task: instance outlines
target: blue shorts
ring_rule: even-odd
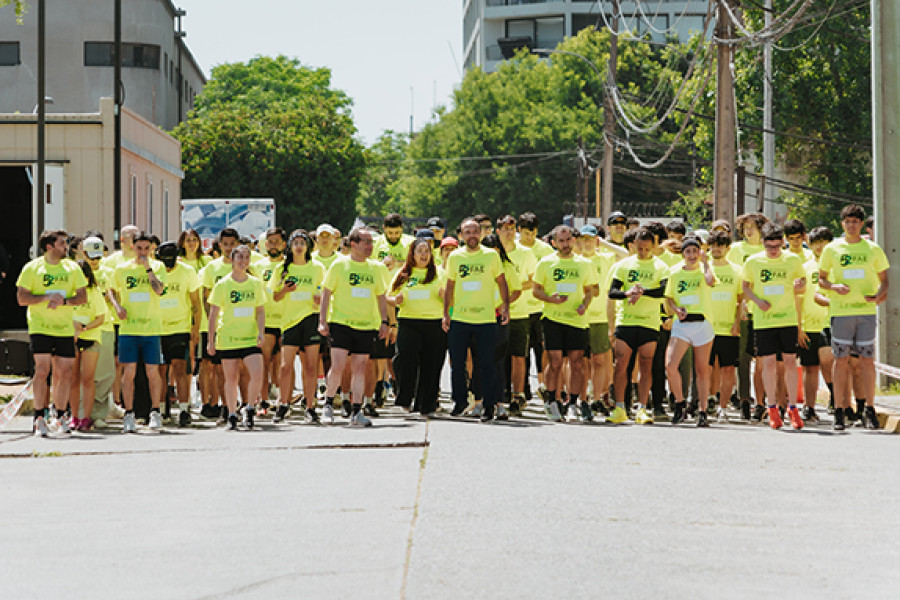
[[[141,360],[148,365],[157,365],[164,364],[162,354],[160,336],[147,336],[125,335],[120,334],[118,340],[118,359],[120,363],[125,364],[137,363]]]

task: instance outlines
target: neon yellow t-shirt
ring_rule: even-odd
[[[656,257],[666,264],[670,268],[682,262],[683,260],[682,256],[678,254],[673,253],[666,249],[664,249],[662,253]]]
[[[715,335],[732,337],[731,329],[739,307],[737,299],[742,292],[742,269],[733,262],[726,262],[726,264],[717,266],[711,263],[711,268],[717,280],[716,286],[711,290],[710,296],[711,304],[707,318],[712,322]]]
[[[131,260],[118,264],[113,273],[112,284],[118,295],[119,303],[127,312],[127,316],[119,325],[119,335],[152,336],[159,335],[161,322],[160,317],[159,298],[150,285],[149,274],[145,272],[145,267]],[[165,266],[160,262],[151,260],[150,267],[157,278],[164,282]]]
[[[535,283],[540,285],[546,294],[551,295],[557,294],[567,296],[566,301],[561,304],[544,303],[543,317],[552,321],[578,328],[585,328],[589,325],[587,311],[582,315],[578,315],[577,307],[582,304],[585,296],[585,288],[598,284],[596,268],[592,262],[579,255],[563,258],[555,253],[545,257],[538,262],[534,278]]]
[[[172,271],[165,270],[160,277],[165,286],[163,293],[159,299],[161,322],[160,331],[162,335],[167,335],[179,333],[189,333],[192,325],[192,319],[190,295],[201,287],[200,280],[195,271],[188,265],[176,262],[175,266]]]
[[[211,292],[216,283],[231,273],[232,269],[231,264],[224,263],[224,257],[220,257],[209,261],[198,274],[202,287]],[[205,333],[208,329],[208,314],[204,307],[202,307],[202,319],[200,331]],[[201,290],[201,301],[203,292]]]
[[[194,259],[188,259],[180,255],[177,260],[182,263],[193,268],[195,272],[199,275],[200,271],[212,260],[208,256],[200,254],[198,258]]]
[[[819,277],[819,264],[815,257],[804,264],[807,281],[807,286],[803,301],[803,321],[804,331],[814,333],[819,333],[823,331],[825,327],[829,326],[829,307],[820,305],[815,302],[815,293],[826,293],[818,287]]]
[[[508,297],[512,297],[515,291],[522,291],[522,285],[521,280],[513,262],[505,262],[501,261],[507,285]],[[495,285],[494,297],[495,305],[495,315],[502,305],[502,299],[499,290],[499,286]]]
[[[268,292],[273,293],[279,291],[289,282],[296,284],[294,290],[288,293],[277,303],[282,314],[281,327],[282,331],[286,331],[300,322],[309,315],[318,312],[318,306],[313,298],[320,293],[325,276],[325,268],[319,261],[314,260],[302,265],[291,263],[284,275],[281,267],[275,270],[267,284]]]
[[[615,279],[622,282],[622,291],[626,292],[639,283],[647,290],[655,289],[660,287],[668,269],[665,263],[656,257],[645,260],[639,260],[637,255],[631,255],[613,265],[611,280]],[[639,326],[657,330],[660,326],[660,299],[642,295],[633,305],[626,299],[616,301],[616,326]]]
[[[596,272],[599,290],[599,294],[593,299],[588,309],[588,320],[589,324],[601,323],[608,323],[609,319],[608,310],[608,295],[612,266],[615,262],[616,257],[613,253],[605,251],[599,251],[586,258],[591,261],[594,266]]]
[[[443,315],[443,305],[442,290],[445,283],[443,274],[438,272],[432,281],[424,284],[427,274],[427,270],[423,268],[413,268],[409,280],[398,289],[393,289],[391,294],[403,294],[403,301],[398,307],[398,315],[400,319],[406,318],[415,319],[441,319]]]
[[[743,265],[750,256],[763,252],[765,249],[762,243],[755,245],[751,245],[745,239],[732,244],[726,256],[726,260],[734,263],[739,266]]]
[[[325,268],[327,270],[341,254],[337,251],[332,252],[331,256],[323,257],[317,250],[312,252],[312,258],[322,264]]]
[[[267,328],[272,328],[281,329],[284,316],[284,312],[285,304],[274,302],[273,290],[267,286],[277,268],[278,270],[284,263],[284,258],[273,259],[265,255],[262,259],[254,263],[255,273],[263,282],[267,287],[268,300],[265,306],[266,315],[266,319],[265,323]]]
[[[702,265],[693,270],[685,270],[683,260],[670,268],[667,274],[667,282],[664,294],[666,298],[672,298],[676,305],[686,309],[689,314],[695,314],[707,317],[711,311],[710,287],[706,283]]]
[[[394,257],[395,262],[391,272],[398,270],[406,260],[409,248],[415,238],[408,234],[403,234],[396,244],[391,244],[384,235],[380,235],[374,240],[372,257],[379,261],[383,261],[388,256]]]
[[[743,277],[752,284],[754,293],[771,304],[770,310],[762,311],[757,307],[754,313],[754,329],[766,329],[780,327],[797,326],[799,321],[794,301],[793,280],[806,277],[802,262],[798,256],[788,252],[783,252],[778,259],[770,259],[764,254],[756,255],[748,259],[743,268]]]
[[[259,332],[256,319],[256,308],[265,305],[266,299],[265,287],[260,279],[249,275],[244,282],[237,282],[229,274],[216,283],[209,298],[210,305],[220,307],[216,330],[215,346],[217,350],[228,350],[255,347]]]
[[[504,273],[498,253],[492,249],[479,246],[478,250],[470,252],[466,247],[459,248],[448,256],[447,267],[447,278],[454,282],[453,311],[451,319],[470,324],[482,324],[495,322],[494,291],[496,287],[495,279]]]
[[[99,316],[104,316],[104,324],[107,319],[107,314],[106,303],[103,292],[99,286],[96,285],[86,288],[86,302],[76,307],[74,311],[73,320],[82,324],[86,325],[94,320]],[[83,331],[79,336],[80,340],[99,342],[102,340],[102,323],[100,326]]]
[[[61,295],[65,298],[73,298],[79,289],[87,286],[87,280],[76,262],[63,258],[55,265],[46,262],[43,256],[29,262],[24,266],[16,282],[16,287],[21,287],[35,295],[47,295],[54,294]],[[44,303],[27,306],[27,320],[29,334],[48,335],[58,337],[74,337],[74,327],[73,322],[74,306],[60,306],[52,310]]]
[[[520,287],[531,278],[533,279],[537,264],[537,259],[532,249],[517,243],[512,251],[507,253],[514,266],[520,282]],[[523,291],[517,300],[510,305],[510,319],[527,319],[532,312],[540,312],[543,303],[535,300],[530,288]]]
[[[113,332],[115,329],[114,324],[118,322],[117,316],[114,311],[107,294],[111,284],[112,270],[101,266],[93,272],[97,285],[102,293],[106,309],[106,315],[100,328],[102,332]]]
[[[554,251],[553,247],[539,239],[535,239],[534,244],[530,247],[524,245],[519,242],[516,244],[525,250],[530,250],[535,258],[535,269],[538,262],[543,258],[553,253]],[[545,303],[533,297],[533,293],[530,289],[524,291],[522,295],[526,308],[528,314],[540,313],[543,309]]]
[[[843,237],[828,244],[823,250],[819,262],[820,269],[827,272],[829,281],[833,284],[843,284],[849,286],[850,291],[846,296],[831,292],[831,316],[872,315],[877,313],[876,303],[866,301],[865,296],[875,294],[880,284],[878,274],[889,268],[889,263],[883,250],[875,243],[865,239],[853,244],[848,244]]]
[[[377,297],[386,294],[389,274],[386,265],[370,259],[363,262],[355,261],[348,257],[342,257],[334,262],[326,273],[323,288],[331,290],[332,294],[329,309],[328,322],[342,324],[358,330],[371,330],[380,328],[381,320]]]

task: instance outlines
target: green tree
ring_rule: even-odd
[[[22,0],[0,0],[0,7],[6,6],[12,4],[14,7],[17,23],[22,24],[22,19],[24,15],[27,11],[27,4]]]
[[[356,203],[356,210],[359,215],[376,215],[394,212],[407,215],[409,207],[401,195],[395,192],[404,165],[408,143],[408,135],[389,130],[383,133],[366,151],[366,159],[368,167],[362,180]]]
[[[343,92],[331,88],[331,72],[327,69],[311,69],[303,66],[295,59],[279,56],[255,58],[246,63],[223,64],[214,69],[210,81],[196,99],[195,108],[172,133],[182,143],[182,161],[185,174],[182,195],[187,198],[234,197],[273,197],[276,202],[278,223],[285,227],[312,227],[326,220],[340,227],[349,227],[355,216],[355,200],[365,164],[364,149],[355,138],[356,130],[350,113],[351,101]]]

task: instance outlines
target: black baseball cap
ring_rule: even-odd
[[[625,215],[620,211],[613,211],[609,216],[607,222],[608,225],[617,224],[627,224],[627,219]]]

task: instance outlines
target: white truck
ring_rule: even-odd
[[[199,233],[204,249],[208,249],[222,229],[229,227],[235,228],[242,237],[246,236],[253,240],[258,240],[264,236],[266,230],[275,226],[275,200],[270,198],[255,199],[245,198],[233,199],[182,199],[181,204],[181,222],[182,230],[193,229]]]

